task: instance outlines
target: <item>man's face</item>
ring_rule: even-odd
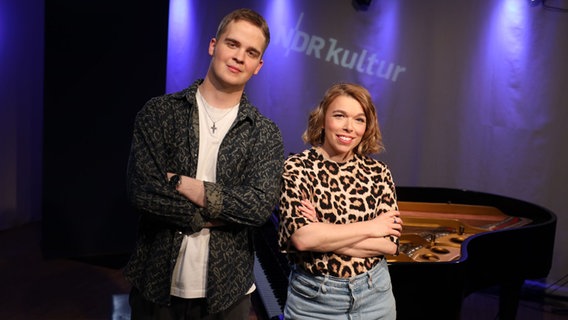
[[[209,53],[212,57],[210,72],[212,76],[218,84],[224,87],[233,87],[237,89],[243,89],[248,80],[259,72],[263,64],[262,57],[263,50],[265,43],[265,38],[260,28],[246,21],[240,20],[229,23],[224,33],[220,35],[220,39],[212,39],[209,46]]]

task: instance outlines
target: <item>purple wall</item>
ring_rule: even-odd
[[[443,1],[372,1],[368,10],[356,10],[351,1],[233,1],[172,0],[169,22],[167,4],[143,5],[135,1],[87,4],[74,1],[46,2],[45,79],[43,83],[43,1],[23,0],[1,0],[0,11],[0,229],[43,219],[51,254],[68,255],[127,250],[133,219],[123,201],[124,171],[134,114],[149,97],[183,88],[196,78],[203,77],[208,63],[207,44],[220,18],[230,10],[244,5],[263,13],[269,22],[273,37],[260,74],[252,79],[246,90],[253,102],[282,128],[287,153],[304,149],[300,136],[305,127],[308,113],[331,83],[350,80],[368,86],[375,100],[388,152],[377,157],[389,164],[398,185],[442,187],[474,190],[517,198],[547,207],[558,215],[558,230],[568,227],[566,187],[568,155],[565,144],[568,115],[568,63],[568,13],[514,0]],[[568,268],[568,259],[563,243],[568,243],[567,234],[558,231],[551,280],[562,276]]]

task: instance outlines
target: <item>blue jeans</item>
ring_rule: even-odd
[[[298,267],[293,269],[290,274],[286,305],[284,311],[284,318],[297,320],[310,319],[334,320],[339,319],[359,320],[382,319],[396,319],[396,308],[395,299],[392,291],[390,275],[388,269],[386,259],[383,259],[368,272],[349,278],[340,278],[328,276],[315,276]]]

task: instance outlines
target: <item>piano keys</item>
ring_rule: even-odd
[[[283,311],[287,295],[288,277],[290,270],[289,262],[284,254],[280,252],[277,242],[278,240],[278,217],[275,212],[263,227],[253,235],[255,248],[255,273],[257,289],[254,294],[258,297],[254,300],[261,302],[261,305],[255,307],[259,316],[259,320],[277,320],[282,318]]]

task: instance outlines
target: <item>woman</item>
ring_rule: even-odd
[[[319,105],[310,113],[307,131],[303,135],[304,141],[311,144],[311,148],[288,158],[285,164],[280,205],[279,245],[293,264],[284,314],[286,319],[396,319],[396,309],[385,254],[396,254],[398,250],[398,238],[401,234],[402,224],[397,206],[395,188],[390,171],[385,164],[367,156],[384,150],[375,109],[368,91],[361,86],[354,84],[337,84],[328,89]]]

